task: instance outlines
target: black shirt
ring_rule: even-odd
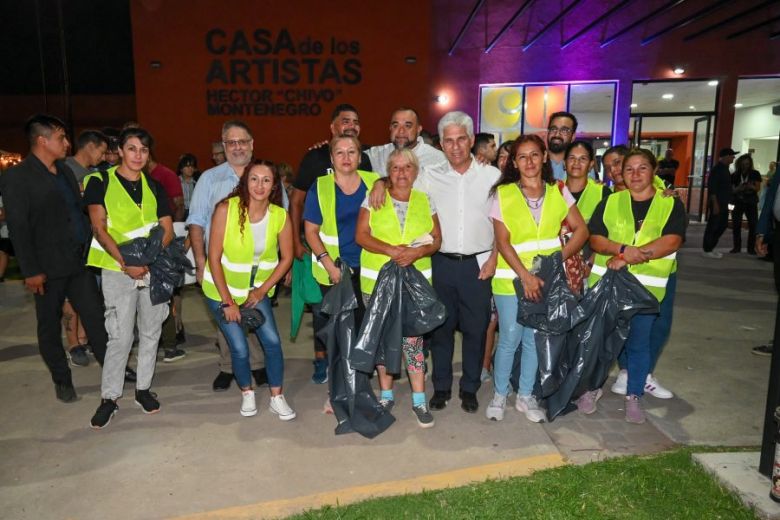
[[[73,235],[74,240],[79,244],[84,245],[89,238],[89,234],[87,222],[81,205],[81,201],[74,192],[67,178],[64,169],[69,167],[62,161],[56,161],[55,164],[57,172],[54,176],[55,180],[55,184],[67,207],[69,226]]]
[[[677,235],[685,239],[687,224],[687,215],[682,202],[675,197],[672,211],[662,231],[662,235],[668,235],[672,234]],[[609,233],[603,219],[604,211],[606,204],[606,199],[603,199],[596,208],[589,222],[588,227],[591,235],[596,235],[608,237]],[[636,231],[638,232],[648,212],[653,199],[651,198],[645,201],[636,201],[632,199],[632,211],[635,223]]]
[[[731,175],[731,183],[733,187],[733,198],[735,203],[757,204],[759,199],[758,194],[754,187],[756,183],[761,183],[762,179],[760,173],[755,170],[751,170],[743,174],[736,172]]]
[[[85,205],[101,205],[105,208],[105,191],[102,176],[91,179],[87,184],[83,195]],[[150,177],[144,174],[150,189],[156,198],[157,206],[157,215],[158,219],[172,215],[167,196],[162,186]],[[138,181],[129,181],[117,173],[116,177],[135,203],[140,205],[142,201],[142,182],[140,178]]]
[[[718,161],[709,173],[708,185],[709,195],[715,197],[722,207],[729,203],[732,197],[732,184],[728,166]]]
[[[323,145],[307,152],[303,158],[299,168],[298,173],[293,183],[293,187],[302,191],[307,192],[319,177],[326,175],[328,171],[332,166],[330,155],[330,150],[328,145]],[[357,169],[367,171],[372,171],[371,161],[365,152],[361,152],[361,161]]]

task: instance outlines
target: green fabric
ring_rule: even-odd
[[[312,261],[310,255],[304,253],[303,260],[294,259],[293,264],[292,296],[291,300],[291,330],[290,335],[291,339],[295,339],[298,333],[302,319],[305,304],[313,304],[321,302],[322,298],[322,294],[319,285],[312,275]]]

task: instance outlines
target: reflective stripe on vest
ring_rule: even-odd
[[[603,186],[592,179],[588,178],[586,186],[576,204],[586,223],[589,221],[597,206],[602,199],[603,195]]]
[[[107,218],[107,232],[119,246],[136,238],[147,237],[151,229],[158,224],[156,197],[149,187],[145,174],[141,174],[142,194],[142,202],[140,208],[133,200],[130,195],[117,178],[116,167],[112,167],[106,173],[106,182],[104,200]],[[88,265],[113,271],[121,271],[120,265],[100,244],[93,236],[87,260]]]
[[[674,206],[674,197],[664,197],[660,191],[656,191],[646,216],[638,232],[635,232],[635,223],[631,203],[632,199],[628,190],[611,194],[607,200],[604,212],[604,223],[608,231],[610,240],[618,243],[640,247],[660,238]],[[676,251],[662,258],[651,260],[646,263],[628,266],[628,269],[646,289],[654,295],[659,302],[664,298],[669,276],[676,265]],[[596,254],[588,281],[588,286],[593,287],[606,272],[608,261],[611,255]]]
[[[385,204],[378,210],[370,209],[369,226],[373,237],[390,245],[409,244],[421,236],[433,230],[433,221],[428,197],[422,192],[417,190],[412,190],[408,205],[405,223],[402,230],[390,196],[386,191]],[[373,253],[363,249],[360,258],[360,281],[361,291],[366,294],[372,294],[379,271],[390,260],[389,256],[378,253]],[[414,266],[431,282],[431,257],[423,257],[414,262]]]
[[[268,225],[266,229],[265,248],[259,259],[253,285],[250,287],[251,272],[254,265],[254,254],[255,248],[254,237],[248,217],[244,220],[244,230],[242,234],[239,219],[241,210],[238,197],[233,197],[228,200],[228,209],[223,242],[223,252],[220,262],[228,290],[235,303],[240,304],[246,300],[250,289],[260,287],[271,275],[278,264],[278,236],[284,226],[287,216],[286,210],[273,204],[268,207]],[[212,300],[221,301],[222,298],[217,288],[208,262],[207,261],[202,287],[204,294]],[[274,296],[275,286],[268,292],[268,296]]]
[[[561,245],[559,236],[562,222],[568,214],[568,207],[557,185],[545,184],[545,193],[540,221],[538,226],[517,183],[498,186],[497,194],[503,222],[509,232],[509,240],[525,268],[530,270],[534,257],[549,255],[561,249]],[[493,294],[501,295],[516,295],[512,282],[518,276],[503,257],[499,254],[496,272],[492,281]]]
[[[328,174],[317,179],[317,194],[320,211],[323,219],[319,231],[319,236],[330,257],[334,262],[340,257],[336,211],[335,174]],[[312,274],[320,285],[332,285],[326,270],[317,260],[312,252]],[[357,172],[369,192],[379,177],[376,173],[358,170]]]

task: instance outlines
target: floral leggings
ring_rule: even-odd
[[[423,373],[425,369],[425,362],[423,350],[423,337],[402,337],[402,349],[407,363],[406,368],[409,373]],[[362,297],[364,305],[368,305],[370,299],[370,295],[363,293]]]

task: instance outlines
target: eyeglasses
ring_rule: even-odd
[[[237,139],[235,140],[231,140],[223,141],[223,145],[227,148],[244,147],[248,146],[252,141],[252,139]]]
[[[553,134],[557,133],[564,136],[573,134],[573,129],[568,127],[561,127],[559,128],[555,126],[552,126],[548,128],[548,133]]]

